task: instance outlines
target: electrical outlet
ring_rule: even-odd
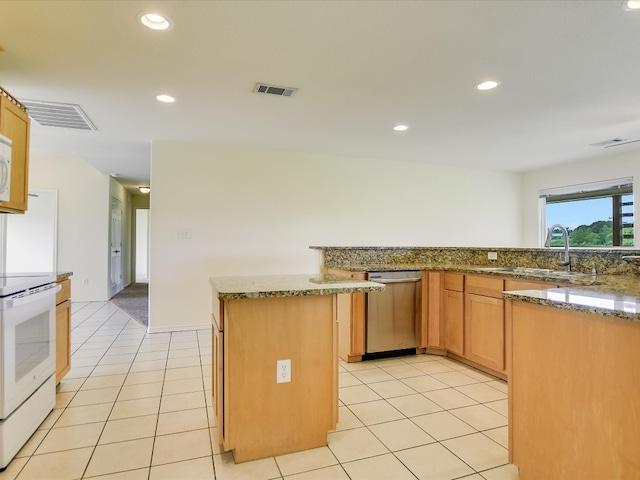
[[[498,256],[497,252],[488,252],[488,260],[497,260]]]
[[[291,359],[286,359],[284,360],[277,360],[277,374],[276,383],[287,383],[291,382]]]

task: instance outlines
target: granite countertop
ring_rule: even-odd
[[[384,289],[384,285],[378,283],[360,280],[338,275],[308,274],[300,275],[235,276],[217,277],[210,278],[210,283],[216,296],[221,299],[235,299],[281,297],[340,294],[348,293],[380,291]]]
[[[56,272],[56,281],[61,281],[65,280],[69,278],[73,275],[73,272],[68,271],[66,272]]]
[[[514,292],[506,292],[503,296],[507,299],[539,304],[553,307],[599,314],[612,317],[640,321],[640,275],[592,275],[588,274],[565,277],[562,271],[535,274],[524,272],[513,272],[494,270],[487,270],[487,266],[463,265],[438,265],[418,263],[410,264],[379,265],[373,264],[344,266],[339,268],[347,271],[356,272],[383,270],[391,271],[400,270],[452,271],[461,273],[486,275],[548,282],[566,286],[566,288],[555,288]]]
[[[546,290],[528,290],[508,292],[503,292],[504,299],[522,301],[529,303],[575,311],[590,313],[616,318],[636,321],[640,322],[640,304],[639,297],[608,292],[589,290],[581,288],[554,288]]]

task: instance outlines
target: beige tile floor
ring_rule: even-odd
[[[209,330],[151,334],[107,301],[72,304],[72,369],[59,385],[56,408],[1,475],[0,479],[152,479],[282,479],[354,480],[451,479],[458,478],[497,480],[518,478],[516,469],[507,463],[507,390],[504,382],[444,357],[422,355],[340,365],[340,420],[337,430],[328,434],[328,447],[234,465],[231,454],[220,451],[211,403],[211,334]]]

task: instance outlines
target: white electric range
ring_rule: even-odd
[[[55,406],[56,325],[55,296],[58,288],[55,274],[39,273],[27,274],[0,274],[0,470],[5,468]]]

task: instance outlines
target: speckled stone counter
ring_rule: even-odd
[[[581,311],[640,322],[640,269],[624,261],[622,257],[626,255],[638,255],[638,250],[616,249],[598,251],[594,249],[571,249],[572,269],[578,272],[590,272],[595,269],[596,275],[587,274],[568,277],[562,276],[562,268],[556,265],[559,249],[530,249],[431,247],[310,247],[323,251],[323,265],[351,272],[383,270],[437,270],[545,281],[568,286],[566,289],[523,291],[518,294],[511,292],[504,298],[570,310]],[[494,267],[521,267],[557,270],[540,274],[486,270]],[[487,259],[488,252],[497,252],[498,260],[493,262]],[[559,292],[571,292],[564,295]],[[553,293],[550,297],[546,292]]]
[[[263,298],[276,297],[287,297],[317,295],[324,295],[379,291],[384,289],[384,285],[378,283],[360,280],[334,275],[312,274],[300,275],[236,276],[216,277],[210,278],[210,282],[216,296],[221,299]]]
[[[563,252],[563,248],[511,248],[445,247],[340,247],[310,246],[311,249],[321,251],[324,266],[356,271],[370,271],[376,269],[396,269],[396,266],[427,266],[436,267],[462,265],[470,265],[480,267],[511,267],[516,266],[532,268],[558,269],[557,263]],[[621,257],[640,255],[640,251],[626,248],[604,249],[582,248],[571,248],[571,260],[572,270],[582,272],[591,272],[595,269],[598,274],[639,274],[640,270],[624,261]],[[496,254],[496,260],[488,260],[488,253]]]
[[[587,313],[591,313],[605,316],[636,321],[640,322],[640,304],[638,297],[576,288],[555,288],[547,290],[529,290],[504,293],[504,298],[508,300],[523,301],[529,303]]]
[[[73,275],[73,272],[56,272],[56,281],[59,282],[65,280],[69,278]]]

